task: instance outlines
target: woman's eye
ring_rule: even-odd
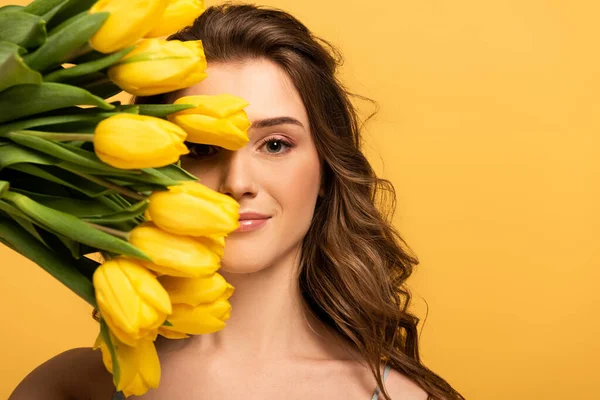
[[[279,154],[284,153],[287,149],[294,147],[290,143],[285,140],[278,138],[272,138],[270,139],[264,140],[261,147],[265,147],[267,152],[270,154]]]
[[[192,143],[190,142],[184,142],[190,151],[190,153],[186,155],[192,158],[202,158],[210,156],[218,152],[218,147],[212,145]]]

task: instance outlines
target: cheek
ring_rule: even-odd
[[[295,217],[310,220],[314,211],[314,207],[320,187],[320,166],[316,155],[307,155],[305,156],[296,158],[293,162],[282,163],[269,174],[268,183],[269,190],[279,203],[284,214],[291,215]]]

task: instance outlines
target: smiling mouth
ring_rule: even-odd
[[[270,217],[265,218],[249,219],[239,220],[239,227],[233,232],[246,232],[253,231],[263,226],[269,221]]]

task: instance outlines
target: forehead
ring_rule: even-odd
[[[226,93],[241,97],[251,103],[246,109],[250,121],[254,120],[274,117],[289,116],[300,120],[304,125],[308,127],[308,119],[306,111],[300,96],[288,75],[276,64],[265,59],[254,59],[235,62],[209,63],[206,71],[208,76],[201,82],[180,92],[177,97],[192,95],[213,95]]]

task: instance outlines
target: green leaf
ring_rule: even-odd
[[[22,163],[26,163],[46,165],[51,165],[55,164],[59,161],[54,158],[27,148],[11,143],[11,144],[0,146],[0,171],[6,167],[15,164]]]
[[[54,9],[61,6],[67,0],[35,0],[23,9],[23,11],[36,15],[41,16],[50,12]]]
[[[43,44],[46,40],[46,28],[45,21],[38,16],[24,12],[17,11],[5,12],[0,13],[0,41],[10,42],[25,48],[34,48]]]
[[[0,13],[9,12],[16,12],[24,10],[25,7],[24,6],[14,5],[5,5],[7,6],[0,7]]]
[[[49,248],[51,247],[46,243],[46,242],[40,235],[35,226],[33,223],[25,219],[19,217],[15,215],[11,215],[12,219],[16,222],[24,229],[33,236],[45,246]]]
[[[115,213],[114,209],[100,202],[96,199],[91,200],[69,198],[36,193],[19,189],[12,189],[12,191],[22,194],[46,206],[59,211],[67,212],[72,215],[80,218],[87,217],[98,217],[106,215],[110,215]]]
[[[48,28],[51,29],[66,20],[74,16],[90,9],[91,7],[98,0],[68,0],[60,5],[59,9],[54,13],[52,18],[49,24]]]
[[[118,383],[120,379],[120,368],[117,356],[116,351],[112,342],[110,332],[108,327],[106,323],[103,319],[100,319],[100,330],[103,340],[106,344],[112,359],[112,368],[113,380]],[[114,398],[117,396],[113,396],[113,400]]]
[[[114,196],[119,196],[116,194],[112,193],[108,193],[108,194],[101,196],[96,197],[96,200],[107,207],[115,211],[117,211],[129,205],[130,205],[127,201],[125,205],[122,205],[114,200]]]
[[[6,90],[0,93],[0,123],[48,111],[79,105],[90,105],[98,107],[105,110],[111,110],[115,107],[107,103],[101,98],[93,95],[85,90],[73,86],[56,83],[43,83],[39,85],[27,84],[13,86]]]
[[[92,227],[80,219],[69,214],[49,208],[27,197],[15,192],[10,191],[3,196],[21,211],[49,230],[74,240],[96,248],[150,261],[150,258],[141,251],[126,241],[101,231]]]
[[[64,124],[70,124],[78,122],[95,125],[104,119],[117,114],[113,112],[97,112],[95,113],[68,115],[60,115],[27,119],[11,123],[0,125],[0,134],[13,131],[26,130],[30,128],[45,126],[60,126]],[[61,132],[73,132],[66,129]]]
[[[46,41],[43,45],[34,52],[24,57],[26,63],[32,68],[41,72],[48,69],[50,67],[59,65],[63,62],[67,61],[67,56],[85,44],[102,25],[108,17],[109,13],[98,13],[90,14],[84,12],[75,16],[64,22],[50,32]]]
[[[194,108],[194,105],[182,104],[139,104],[134,106],[139,107],[139,114],[163,118],[170,114],[185,110],[190,108]],[[121,106],[121,109],[125,109],[132,106],[130,104],[125,106]]]
[[[73,78],[99,71],[109,67],[117,62],[136,47],[132,46],[109,55],[98,60],[76,65],[76,66],[52,72],[44,77],[44,81],[49,82],[61,82]]]
[[[163,167],[155,168],[155,170],[159,172],[163,175],[177,181],[189,181],[187,180],[195,181],[199,179],[184,169],[180,167],[175,164],[171,164]]]
[[[79,166],[116,175],[118,176],[139,174],[139,172],[115,168],[101,161],[94,152],[88,151],[62,143],[31,135],[28,133],[35,133],[38,131],[18,131],[5,134],[3,135],[21,145],[28,147],[57,158]],[[46,132],[39,132],[45,135]]]
[[[137,183],[157,185],[164,187],[180,184],[180,182],[176,180],[172,179],[165,175],[160,173],[153,169],[143,169],[143,174],[139,175],[121,176],[115,179],[111,179],[111,181],[120,185],[124,185],[128,183],[133,184],[139,184]]]
[[[149,200],[144,200],[130,206],[125,209],[115,213],[102,216],[94,217],[82,217],[83,220],[94,223],[99,224],[108,224],[124,222],[130,221],[143,214],[147,208],[149,204]]]
[[[75,14],[79,13],[90,7],[90,0],[36,0],[27,6],[23,11],[40,16],[46,21],[54,25],[59,23]]]
[[[0,220],[0,238],[4,242],[9,243],[14,250],[36,263],[75,293],[91,305],[97,307],[92,283],[74,267],[72,260],[56,253],[45,246],[23,228],[16,223],[4,218]]]
[[[0,200],[0,209],[13,218],[16,217],[34,224],[35,221],[8,202],[1,199]]]
[[[10,169],[24,173],[61,185],[79,192],[94,198],[109,193],[110,189],[89,181],[74,174],[55,167],[48,166],[43,169],[31,164],[22,163],[9,166]]]
[[[2,198],[2,195],[9,189],[10,185],[11,184],[7,181],[0,181],[0,198]]]
[[[16,85],[27,84],[40,84],[42,81],[42,76],[38,72],[31,69],[24,63],[23,58],[19,55],[20,47],[14,43],[4,42],[0,41],[0,92]],[[3,115],[7,110],[0,108]],[[3,14],[0,14],[0,20]],[[0,24],[0,30],[2,29]]]

